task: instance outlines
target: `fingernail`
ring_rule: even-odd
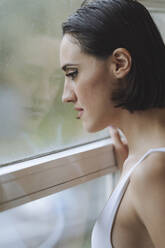
[[[114,130],[118,129],[114,126],[112,125],[111,125],[108,127],[111,128]]]

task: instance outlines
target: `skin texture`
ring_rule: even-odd
[[[90,132],[95,132],[111,125],[110,132],[114,145],[116,157],[121,174],[121,178],[150,148],[165,147],[165,109],[152,109],[144,111],[136,111],[132,114],[125,110],[119,108],[115,108],[111,99],[111,95],[116,83],[126,79],[125,78],[131,68],[131,57],[127,50],[123,48],[116,49],[110,57],[104,61],[99,60],[92,56],[82,53],[80,48],[76,42],[74,42],[74,38],[67,34],[63,38],[60,50],[60,62],[65,74],[65,83],[63,95],[63,102],[73,103],[75,107],[80,108],[79,115],[85,129]],[[119,206],[115,219],[112,232],[112,239],[113,247],[118,248],[164,248],[165,240],[165,220],[164,216],[165,202],[165,153],[156,152],[147,157],[133,172],[130,178],[130,182]],[[121,140],[117,127],[124,133],[126,140]]]

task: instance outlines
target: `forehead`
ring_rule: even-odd
[[[70,37],[72,36],[68,34],[65,34],[61,42],[60,49],[60,59],[61,67],[65,64],[74,63],[78,63],[79,59],[83,57],[83,53],[82,53],[80,48],[76,42],[74,42],[74,38]]]

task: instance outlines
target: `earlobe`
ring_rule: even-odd
[[[125,77],[129,72],[131,68],[132,62],[131,56],[129,52],[124,48],[119,48],[115,50],[114,51],[112,55],[113,67],[113,72],[114,76],[118,79],[121,79]]]

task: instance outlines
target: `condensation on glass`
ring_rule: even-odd
[[[106,202],[115,184],[116,180],[113,174],[111,174],[94,180],[84,184],[63,191],[56,194],[21,206],[11,210],[0,213],[0,221],[1,225],[0,230],[0,247],[9,248],[84,248],[90,248],[91,238],[91,232],[95,221]]]
[[[11,0],[0,1],[0,100],[0,114],[1,118],[0,125],[0,165],[18,160],[27,158],[45,153],[62,149],[82,143],[85,143],[105,136],[107,132],[101,132],[94,135],[87,135],[83,130],[80,121],[76,119],[76,114],[72,106],[62,104],[61,99],[64,81],[64,77],[59,64],[59,45],[62,35],[61,24],[74,10],[80,6],[81,0]]]
[[[107,132],[101,132],[94,135],[87,135],[82,129],[81,123],[77,119],[72,107],[61,103],[61,97],[63,88],[64,78],[59,65],[59,44],[62,36],[61,29],[61,24],[67,17],[71,13],[80,6],[82,0],[0,0],[0,111],[1,120],[0,123],[0,165],[9,163],[34,156],[99,139],[105,136]],[[109,175],[61,192],[46,198],[38,200],[4,212],[0,212],[0,247],[25,248],[85,248],[90,247],[90,238],[91,232],[94,222],[104,205],[114,185],[114,175]]]
[[[39,0],[6,0],[0,2],[0,101],[0,114],[1,118],[0,125],[0,165],[54,151],[57,151],[65,148],[99,139],[107,136],[107,131],[105,130],[96,134],[87,134],[82,128],[81,121],[76,119],[76,114],[71,105],[66,104],[62,104],[61,99],[64,81],[64,77],[59,64],[59,45],[62,35],[61,24],[67,17],[71,13],[81,5],[82,0]],[[163,37],[165,37],[164,13],[155,13],[154,16],[162,33]]]

